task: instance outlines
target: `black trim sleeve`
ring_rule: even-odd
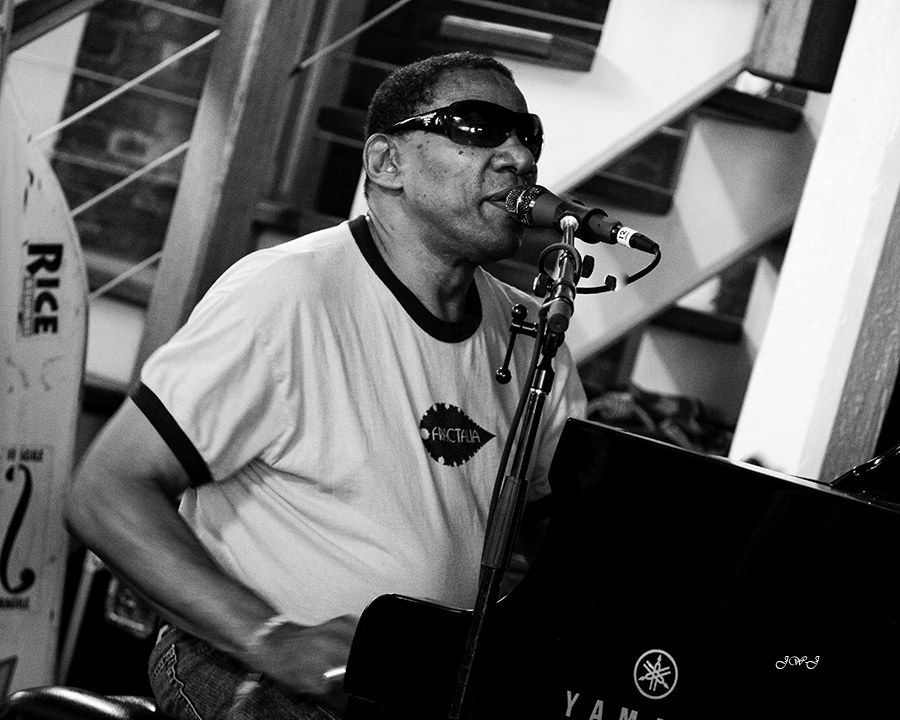
[[[213,480],[208,466],[197,449],[159,398],[144,383],[140,383],[131,394],[131,398],[148,419],[168,445],[189,475],[193,488]]]

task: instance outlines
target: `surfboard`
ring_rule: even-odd
[[[87,320],[87,279],[78,237],[59,183],[42,151],[32,144],[7,82],[0,84],[0,320],[0,698],[17,689],[54,683],[55,676],[68,541],[61,514],[61,490],[72,470],[84,372]]]

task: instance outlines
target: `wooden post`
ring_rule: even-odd
[[[857,0],[768,0],[765,5],[747,67],[750,72],[766,78],[803,88],[830,93]]]
[[[900,23],[900,4],[893,0],[862,0],[857,5],[823,127],[801,201],[766,332],[746,394],[731,451],[736,460],[753,455],[771,467],[797,475],[829,481],[872,456],[897,373],[900,350],[900,295],[896,281],[900,274],[900,100],[900,49],[895,36]]]
[[[218,38],[192,133],[191,142],[164,244],[163,255],[151,296],[143,338],[136,363],[138,369],[151,352],[168,339],[182,325],[199,298],[227,267],[254,248],[253,220],[258,199],[271,172],[273,149],[295,78],[291,76],[308,43],[308,29],[320,3],[291,0],[228,0],[223,13],[222,34]]]
[[[5,71],[6,63],[10,49],[13,17],[14,5],[14,0],[0,0],[0,90],[2,90]]]

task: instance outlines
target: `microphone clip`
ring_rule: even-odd
[[[593,256],[582,256],[571,240],[572,229],[578,220],[571,216],[564,216],[561,220],[562,226],[569,225],[567,236],[565,241],[548,245],[541,252],[538,259],[539,273],[533,284],[533,292],[537,297],[546,298],[544,308],[549,310],[552,320],[549,326],[552,332],[564,332],[568,325],[568,320],[574,310],[574,299],[577,294],[609,292],[617,290],[617,277],[607,274],[604,284],[587,288],[578,287],[579,282],[593,274],[595,263]],[[547,261],[555,256],[557,268],[555,278],[547,266]]]
[[[569,246],[560,247],[562,243],[545,248],[540,255],[538,263],[539,267],[539,275],[535,278],[532,289],[535,296],[543,299],[547,294],[554,280],[551,274],[546,268],[546,261],[552,252],[560,251],[564,249],[568,250]],[[580,276],[581,280],[592,276],[595,265],[595,261],[593,256],[585,255],[581,257]],[[609,274],[607,277],[607,284],[613,282],[613,290],[615,283],[615,278]]]

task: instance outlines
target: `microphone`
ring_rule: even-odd
[[[560,222],[563,217],[572,215],[579,223],[574,235],[588,243],[620,244],[648,253],[655,254],[659,252],[658,245],[645,235],[625,226],[620,222],[608,217],[606,212],[599,208],[589,208],[578,200],[562,200],[547,189],[538,185],[515,187],[507,196],[505,206],[507,212],[514,216],[518,222],[527,227],[553,228],[561,231]]]

